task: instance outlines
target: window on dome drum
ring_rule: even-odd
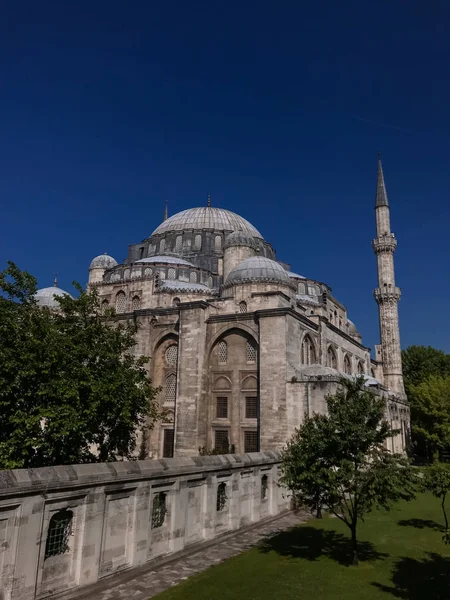
[[[347,374],[351,374],[351,363],[350,359],[348,355],[345,355],[344,360],[344,372]]]
[[[216,506],[217,512],[220,512],[226,510],[227,506],[227,499],[228,501],[226,490],[226,484],[225,482],[221,482],[218,486],[217,491],[217,499]]]
[[[255,397],[246,397],[245,412],[245,417],[249,419],[256,419],[257,417],[257,398]]]
[[[152,529],[162,527],[165,521],[167,512],[167,508],[166,504],[167,500],[167,494],[164,492],[159,492],[154,495],[153,499],[152,508]]]
[[[141,309],[140,308],[140,297],[136,295],[132,299],[132,309],[133,311]]]
[[[251,340],[247,340],[247,362],[256,362],[257,353],[256,351],[256,347],[255,343]]]
[[[297,290],[299,294],[305,294],[305,284],[303,283],[298,283],[298,290]]]
[[[222,247],[222,240],[221,236],[217,236],[219,235],[215,236],[214,245],[215,252],[216,251],[221,251]]]
[[[201,249],[202,241],[201,235],[196,235],[194,239],[194,249],[199,250]]]
[[[116,307],[116,312],[119,313],[124,313],[126,309],[126,296],[124,292],[123,291],[119,291],[116,295],[116,303],[115,301]]]
[[[143,247],[141,247],[139,251],[139,257],[141,260],[144,256],[144,252],[145,248]]]
[[[208,277],[207,284],[209,288],[212,288],[213,282],[212,277]]]
[[[256,430],[249,431],[244,431],[244,453],[258,452],[258,436]]]
[[[144,274],[146,276],[151,276],[153,273],[152,267],[151,269],[150,267],[145,269]]]
[[[216,428],[215,433],[215,440],[214,449],[219,452],[226,455],[229,451],[229,434],[228,429],[221,430]]]
[[[173,457],[174,449],[174,429],[164,428],[163,446],[163,457]]]
[[[176,307],[177,305],[178,307],[181,301],[180,300],[180,299],[181,298],[175,297],[172,302],[172,305]]]
[[[169,280],[173,280],[176,279],[176,270],[173,268],[169,268],[168,271],[168,278]]]
[[[45,559],[56,555],[63,554],[69,551],[69,547],[68,543],[71,532],[73,519],[73,512],[65,509],[57,512],[51,517],[49,524],[46,542],[45,555]]]
[[[181,250],[182,246],[182,236],[177,236],[175,242],[175,250],[177,251]]]
[[[165,250],[165,239],[163,239],[160,241],[159,250],[162,255],[163,254]]]
[[[216,418],[228,418],[228,398],[226,397],[217,397],[216,402]]]
[[[301,350],[301,361],[303,365],[308,365],[316,363],[316,359],[315,348],[313,343],[309,335],[306,335],[302,341]]]
[[[239,312],[242,313],[246,313],[247,311],[247,303],[245,301],[241,301],[239,304]]]
[[[327,366],[332,368],[337,369],[337,358],[336,353],[333,347],[329,345],[327,352]]]
[[[364,373],[365,372],[363,363],[360,360],[358,363],[357,370],[359,375],[363,375]]]
[[[174,374],[170,374],[166,379],[165,384],[165,401],[168,402],[173,402],[175,401],[176,393],[176,377]]]
[[[197,281],[197,273],[193,271],[190,273],[189,280],[192,283],[196,283]]]
[[[228,349],[227,342],[223,340],[218,344],[218,362],[222,364],[226,364],[227,363],[228,353]]]
[[[102,314],[105,314],[105,312],[108,308],[109,307],[109,303],[107,299],[103,300],[101,306],[101,310]]]
[[[267,499],[268,485],[268,475],[264,474],[266,475],[262,475],[261,480],[261,500],[265,500]]]
[[[176,366],[177,362],[178,352],[178,346],[175,344],[171,344],[167,349],[165,355],[166,360],[168,364],[172,366]]]

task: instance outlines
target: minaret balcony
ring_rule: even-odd
[[[372,245],[373,249],[376,254],[388,252],[389,253],[393,253],[395,250],[397,245],[397,241],[394,234],[386,234],[376,238],[372,241]]]
[[[375,299],[378,304],[391,303],[396,303],[400,300],[401,292],[400,288],[395,286],[388,285],[382,288],[376,288],[374,291],[374,295]]]

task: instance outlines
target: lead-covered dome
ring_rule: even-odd
[[[106,253],[103,254],[96,257],[92,260],[90,265],[90,269],[99,268],[108,269],[118,265],[117,261],[112,257]]]
[[[225,282],[224,287],[228,287],[232,285],[248,282],[260,281],[264,282],[282,284],[290,287],[294,287],[294,285],[285,269],[277,262],[267,258],[259,256],[255,256],[246,259],[240,263],[233,269],[230,272]]]
[[[239,215],[225,209],[208,206],[188,209],[180,212],[167,219],[153,231],[152,236],[172,232],[176,232],[188,230],[195,230],[210,229],[218,231],[230,231],[228,232],[240,231],[247,232],[250,236],[263,239],[263,237],[257,229],[249,222]]]
[[[73,297],[65,291],[60,288],[55,286],[39,289],[36,293],[34,297],[38,305],[42,307],[54,308],[59,309],[59,303],[56,299],[56,296],[60,296],[67,295]]]
[[[257,244],[253,236],[246,231],[239,230],[233,232],[226,237],[224,244],[224,249],[235,246],[243,246],[252,248],[256,250],[257,248]]]

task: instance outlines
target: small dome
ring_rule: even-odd
[[[58,287],[53,286],[50,287],[39,289],[36,293],[34,297],[38,305],[42,307],[55,308],[59,308],[59,304],[55,297],[56,296],[60,296],[67,295],[73,297],[65,291]]]
[[[230,272],[225,282],[225,287],[246,282],[261,281],[276,283],[291,287],[295,287],[289,276],[287,271],[277,262],[267,258],[259,256],[255,256],[246,259],[240,263],[233,269]]]
[[[353,337],[361,337],[361,336],[355,325],[352,321],[348,319],[349,335]]]
[[[238,231],[233,232],[226,237],[224,244],[224,249],[234,246],[244,246],[249,247],[255,250],[257,249],[257,244],[253,236],[249,232],[245,231],[238,230]]]
[[[289,277],[293,279],[297,279],[302,280],[306,279],[305,277],[296,273],[292,272],[288,272]]]
[[[108,269],[118,265],[117,261],[106,253],[103,254],[96,257],[92,260],[90,265],[90,269],[99,268]]]

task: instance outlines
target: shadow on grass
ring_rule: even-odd
[[[327,557],[343,565],[348,566],[352,564],[352,551],[350,538],[333,530],[323,530],[305,526],[302,526],[280,533],[263,541],[259,546],[260,552],[267,552],[274,551],[283,556],[298,558],[314,561],[323,556]],[[358,542],[358,556],[360,561],[372,561],[386,558],[389,555],[378,552],[370,542]]]
[[[411,519],[405,520],[400,520],[396,523],[401,526],[407,526],[416,528],[421,529],[429,528],[438,531],[443,532],[444,530],[443,526],[435,521],[427,519],[420,519],[415,518]]]
[[[405,600],[422,600],[426,599],[435,600],[448,600],[450,597],[450,557],[444,557],[436,553],[428,553],[428,557],[421,560],[418,560],[407,557],[401,558],[395,567],[392,577],[392,586],[388,586],[377,583],[371,584],[381,590],[392,595],[393,597]]]

